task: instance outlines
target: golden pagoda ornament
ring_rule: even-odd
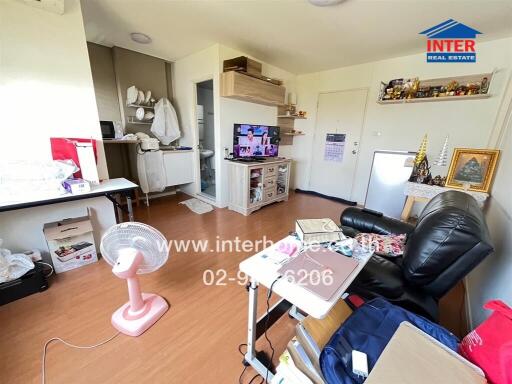
[[[420,164],[426,156],[428,141],[428,137],[426,133],[423,138],[419,148],[417,154],[415,158],[415,165],[419,166]]]
[[[430,168],[427,157],[427,152],[428,138],[426,133],[423,138],[415,158],[413,170],[411,175],[409,179],[410,182],[423,183],[429,183],[432,178],[430,171]]]

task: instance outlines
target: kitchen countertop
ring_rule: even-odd
[[[193,152],[193,149],[173,149],[162,147],[160,147],[160,151],[161,150],[167,153],[174,153],[189,152]]]

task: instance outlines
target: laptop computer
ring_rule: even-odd
[[[320,248],[312,250],[305,250],[278,269],[279,275],[290,282],[301,286],[325,300],[329,300],[350,277],[360,263],[356,260],[325,248]]]

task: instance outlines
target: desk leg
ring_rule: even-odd
[[[118,223],[122,223],[124,221],[123,216],[123,211],[120,205],[121,195],[119,194],[117,195],[116,196],[116,200],[118,204],[114,205],[116,206],[118,221]]]
[[[289,315],[293,318],[300,322],[302,322],[306,317],[298,311],[297,307],[294,304],[291,309],[289,311]]]
[[[133,212],[132,199],[130,195],[126,195],[127,205],[129,221],[132,222],[134,221],[134,216]]]
[[[415,197],[413,196],[407,196],[407,199],[404,206],[401,216],[401,220],[405,222],[409,219],[410,215],[411,212],[415,202]]]
[[[261,362],[256,356],[255,341],[256,343],[257,317],[257,303],[258,283],[251,279],[249,290],[249,299],[248,322],[247,349],[245,356],[245,360],[264,378],[266,377],[269,383],[273,377],[273,373],[263,364]]]

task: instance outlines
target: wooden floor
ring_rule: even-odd
[[[236,277],[239,263],[253,252],[189,252],[172,253],[167,264],[158,271],[141,277],[143,291],[159,293],[170,302],[171,308],[155,326],[138,338],[121,335],[105,345],[91,350],[71,349],[61,344],[53,344],[48,348],[47,367],[47,383],[237,383],[242,368],[238,345],[245,342],[247,322],[247,293],[244,287],[228,281],[226,286],[204,286],[203,271],[225,269],[230,277]],[[40,383],[42,346],[48,338],[59,337],[79,345],[95,344],[110,337],[116,332],[110,323],[111,312],[127,300],[125,282],[115,277],[106,263],[101,259],[98,263],[56,276],[48,290],[0,307],[0,383]],[[275,242],[293,230],[295,219],[330,217],[337,222],[344,205],[316,197],[300,194],[292,194],[288,202],[269,206],[247,217],[225,209],[219,209],[203,215],[196,215],[177,202],[190,197],[182,194],[151,201],[150,209],[143,206],[135,210],[136,219],[156,227],[169,239],[206,239],[215,244],[216,239],[260,239],[264,236]],[[276,359],[294,333],[294,321],[285,316],[267,332],[277,350]],[[447,303],[446,321],[458,327],[460,291]],[[247,369],[242,382],[247,384],[254,375],[254,371]],[[258,345],[265,349],[267,344],[260,341]]]

